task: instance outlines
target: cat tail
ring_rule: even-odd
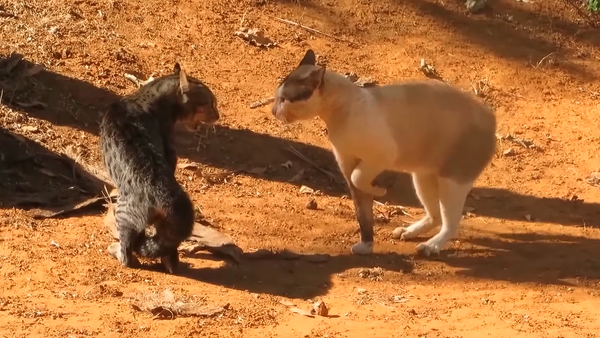
[[[153,236],[148,236],[144,234],[138,238],[136,251],[142,256],[152,258],[156,258],[165,256],[177,249],[180,243],[188,239],[192,232],[195,221],[194,208],[193,203],[185,191],[179,190],[163,202],[161,210],[165,213],[157,218],[154,224],[157,233]]]

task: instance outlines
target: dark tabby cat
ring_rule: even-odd
[[[126,267],[140,266],[133,253],[150,258],[160,258],[162,264],[169,273],[175,273],[179,260],[177,248],[191,233],[194,223],[194,206],[189,196],[175,179],[175,173],[177,158],[173,143],[175,123],[182,123],[188,130],[196,129],[200,123],[212,124],[219,119],[216,97],[209,88],[200,81],[188,76],[176,62],[173,74],[160,77],[144,85],[134,93],[112,104],[102,120],[100,127],[100,144],[103,160],[111,178],[115,183],[119,193],[114,214],[120,242],[117,250],[113,244],[108,251]],[[157,234],[148,238],[144,232],[148,224],[155,224]]]

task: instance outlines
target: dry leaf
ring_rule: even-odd
[[[312,311],[304,310],[300,309],[296,307],[291,307],[289,308],[291,312],[302,315],[310,317],[314,317],[314,315],[310,312]]]
[[[77,211],[82,209],[100,205],[102,201],[105,202],[105,197],[103,196],[101,197],[95,197],[91,198],[78,202],[65,204],[59,208],[55,210],[49,210],[33,209],[29,210],[28,214],[35,219],[53,218],[66,215],[69,213]]]
[[[193,162],[189,163],[181,163],[177,164],[177,168],[184,169],[188,169],[193,170],[191,169],[196,169],[200,166],[198,165],[200,164]]]
[[[247,170],[247,172],[253,174],[260,175],[265,173],[268,167],[256,167],[258,168],[253,168],[249,170]]]
[[[600,172],[593,172],[584,179],[586,183],[587,183],[593,186],[600,188]]]
[[[223,306],[203,306],[193,301],[180,297],[176,297],[171,290],[166,290],[162,293],[154,292],[148,292],[140,293],[135,296],[135,300],[131,304],[132,308],[138,311],[146,311],[155,316],[151,319],[172,319],[178,316],[187,317],[210,317],[222,313],[230,307],[228,303]]]
[[[506,156],[511,156],[516,155],[516,153],[514,149],[513,148],[509,148],[503,152],[503,155]]]
[[[431,65],[427,64],[424,59],[421,59],[420,65],[419,69],[423,72],[425,76],[432,78],[442,79],[441,78],[441,77],[437,70]]]
[[[299,190],[300,193],[303,194],[310,194],[314,193],[314,190],[311,188],[303,185]]]
[[[292,162],[288,160],[289,161],[284,162],[286,163],[281,164],[281,166],[287,169],[290,169],[292,166]]]
[[[30,132],[36,132],[40,130],[35,126],[22,126],[21,130],[23,131]]]
[[[275,47],[277,44],[270,39],[264,36],[264,32],[257,28],[250,28],[244,27],[234,33],[235,35],[244,40],[249,42],[249,43],[258,47]]]
[[[280,300],[280,302],[281,304],[286,306],[291,307],[292,307],[296,305],[290,301],[286,300]]]
[[[376,81],[373,79],[368,77],[366,78],[360,78],[354,82],[354,84],[360,87],[372,87],[377,85],[377,81]]]

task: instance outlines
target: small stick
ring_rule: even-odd
[[[392,307],[388,306],[381,302],[377,301],[375,302],[380,305],[389,309],[394,309],[394,307]]]
[[[286,150],[290,152],[302,160],[311,165],[326,175],[331,179],[336,182],[339,182],[338,178],[332,173],[331,172],[320,167],[312,161],[310,160],[301,153],[298,150],[291,146],[284,150]]]
[[[272,16],[272,18],[278,21],[301,28],[313,33],[320,34],[327,37],[340,41],[346,42],[352,44],[352,45],[356,45],[355,43],[349,40],[329,34],[307,26],[302,25],[298,23],[288,20]]]
[[[247,9],[243,14],[242,18],[241,18],[239,26],[242,27],[243,27],[243,23],[244,23],[247,12]]]
[[[139,87],[140,87],[153,81],[155,73],[151,74],[149,78],[146,80],[145,81],[138,78],[134,75],[132,74],[126,73],[125,72],[124,77],[129,80],[135,84]]]
[[[554,52],[552,52],[542,58],[537,64],[538,65],[534,68],[537,68],[541,66],[542,62],[554,54]]]
[[[250,109],[255,109],[269,104],[275,101],[275,97],[271,97],[256,101],[250,104]]]

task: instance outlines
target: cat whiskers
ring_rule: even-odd
[[[206,149],[206,146],[202,141],[209,138],[209,134],[212,129],[213,134],[215,135],[217,134],[215,125],[207,125],[201,124],[196,130],[193,135],[198,138],[198,142],[197,144],[196,151],[199,151],[201,147]],[[204,133],[200,133],[203,128],[205,131]]]

